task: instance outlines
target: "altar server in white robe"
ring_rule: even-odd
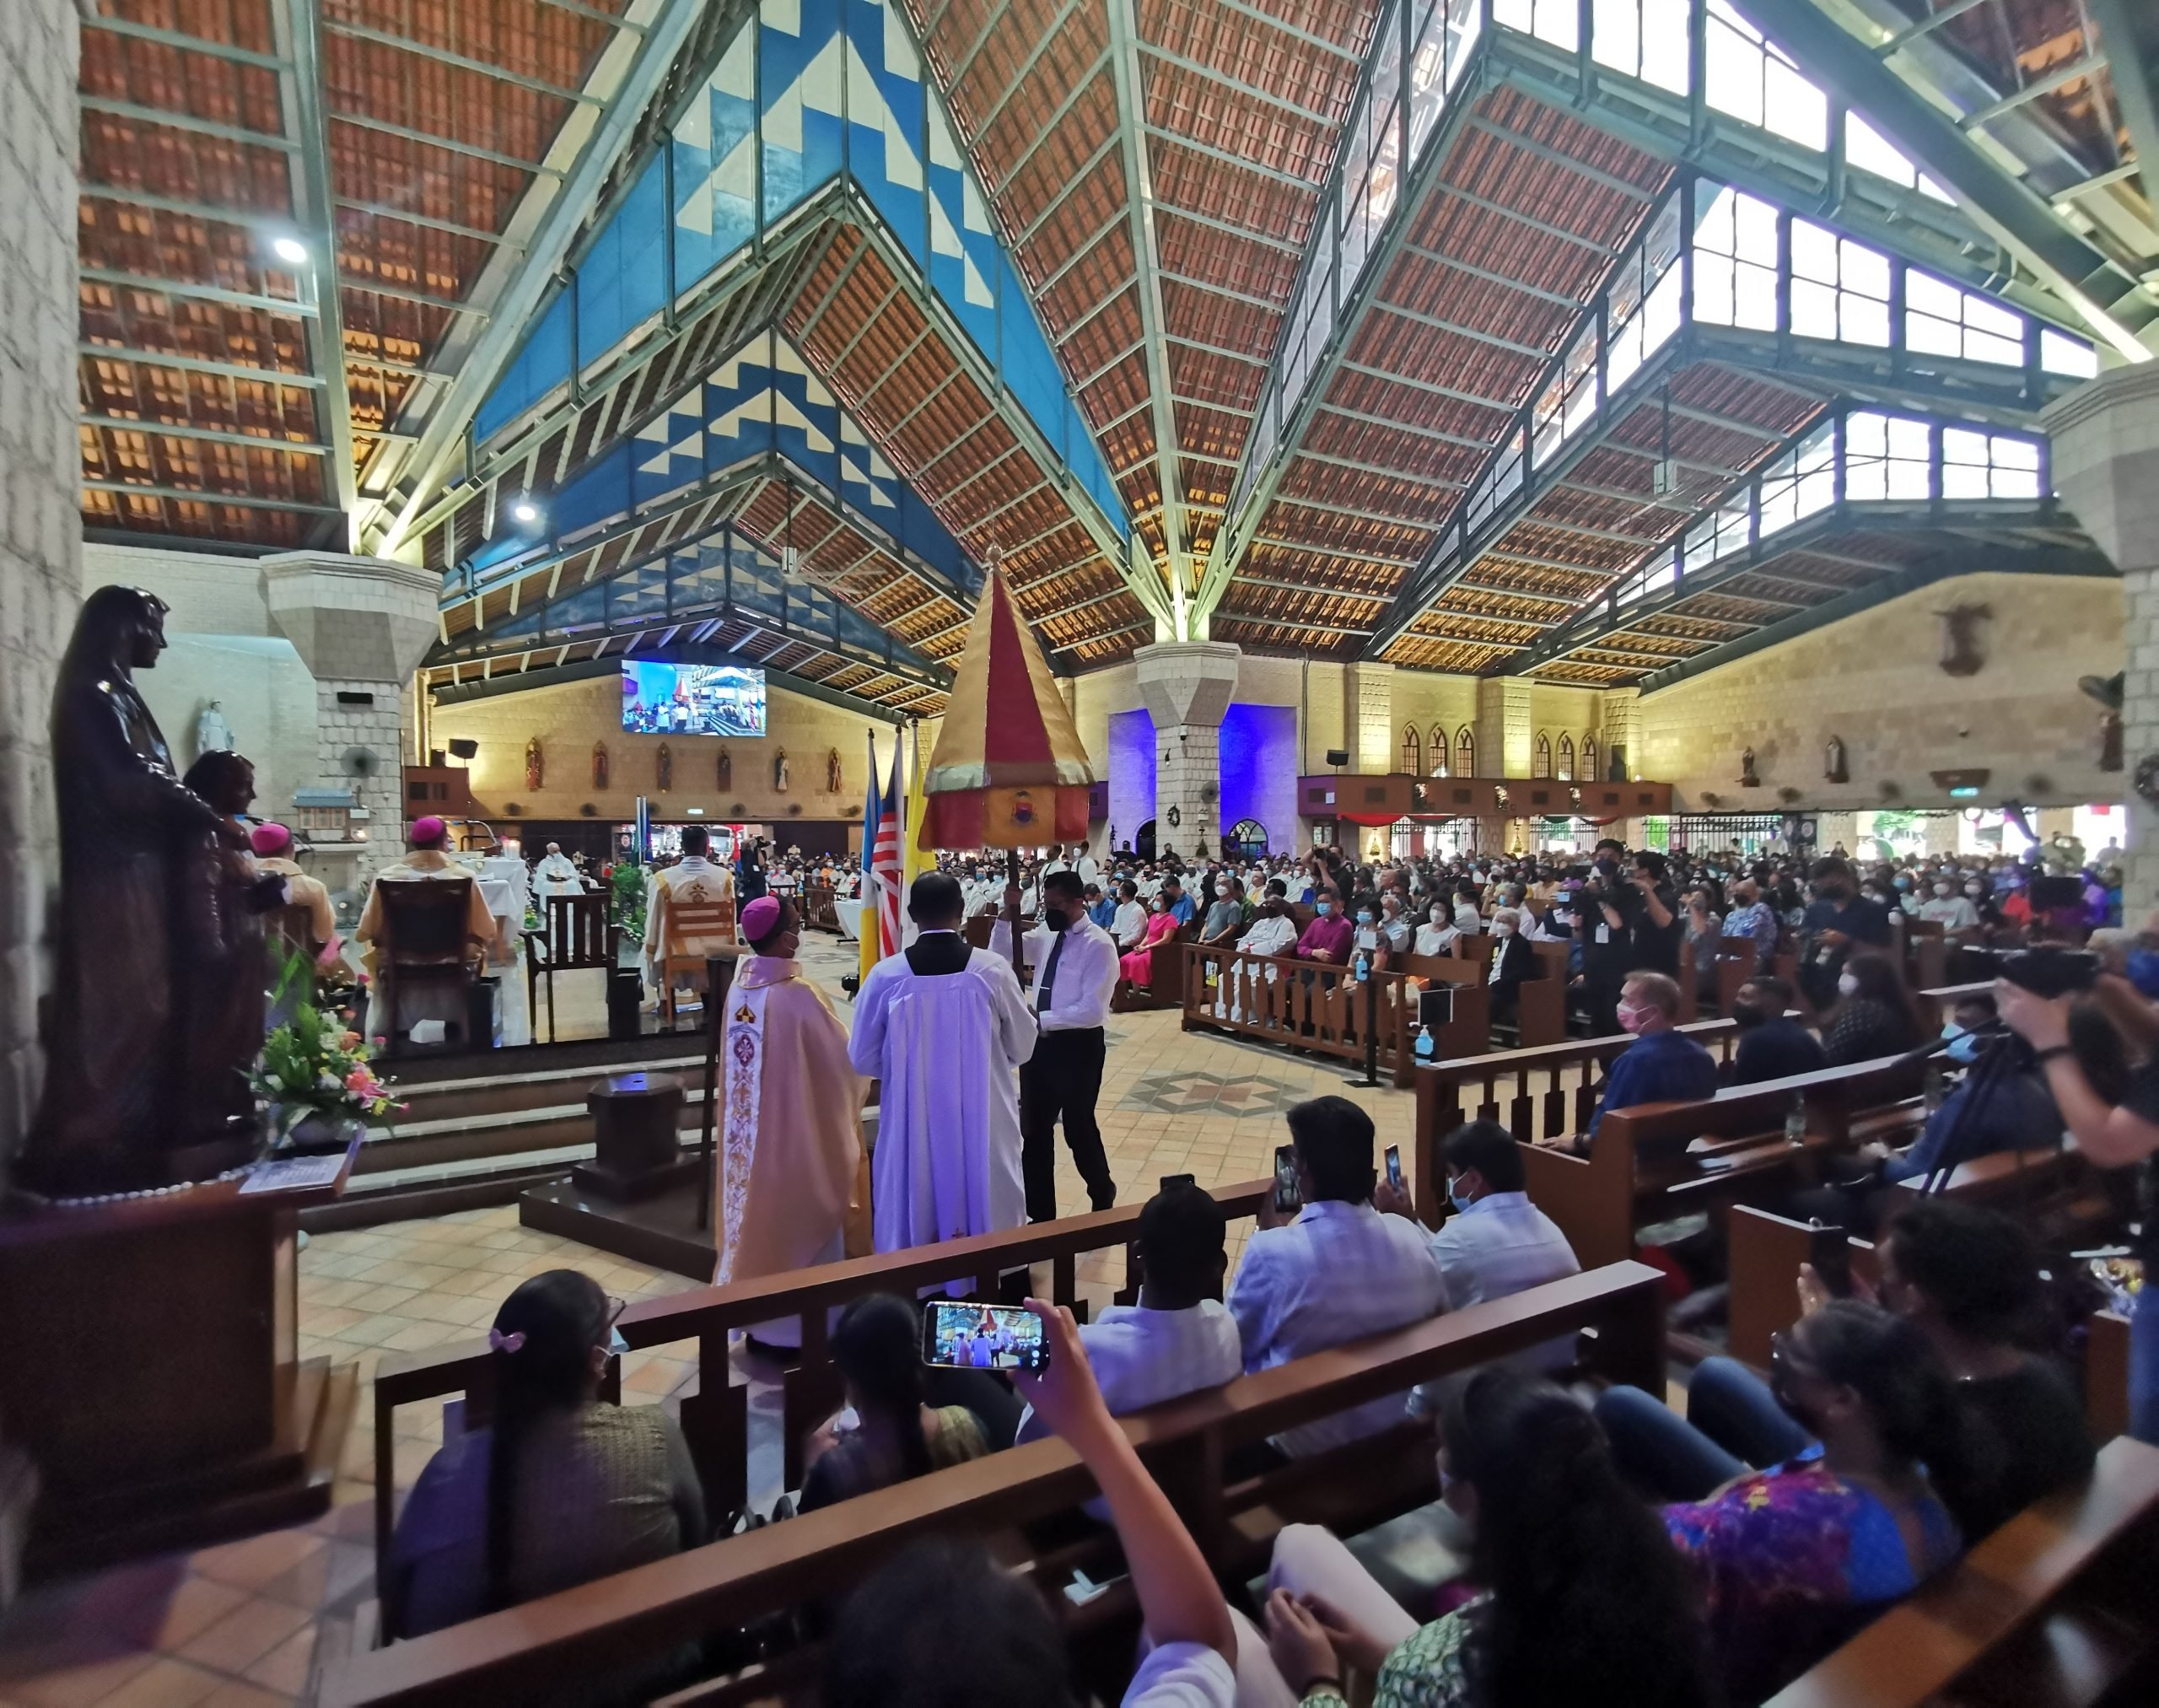
[[[848,1053],[856,1072],[880,1080],[879,1124],[872,1164],[873,1242],[878,1253],[1017,1227],[1026,1221],[1015,1073],[1034,1052],[1037,1027],[1010,962],[969,946],[957,933],[963,915],[960,885],[950,876],[930,870],[918,877],[909,891],[908,910],[919,934],[907,951],[879,962],[863,981],[855,1005]]]
[[[554,896],[577,896],[584,893],[584,883],[573,863],[562,852],[558,843],[550,842],[533,875],[532,892],[542,902]]]

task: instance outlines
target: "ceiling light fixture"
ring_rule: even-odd
[[[513,504],[512,514],[514,520],[520,524],[529,525],[538,522],[541,518],[541,512],[537,505],[529,499],[522,499]]]
[[[273,253],[280,260],[295,266],[304,265],[310,258],[306,246],[296,239],[289,236],[281,236],[275,239],[272,245]]]

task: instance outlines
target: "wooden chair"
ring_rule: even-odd
[[[474,978],[468,928],[473,880],[465,877],[419,881],[379,881],[376,892],[382,902],[382,932],[376,973],[388,1042],[386,1053],[398,1053],[397,1002],[407,987],[447,985],[468,992]]]
[[[659,886],[652,902],[661,908],[660,1013],[664,1024],[672,1028],[678,1020],[676,992],[681,978],[704,974],[707,962],[713,955],[739,953],[736,938],[736,907],[731,894],[700,900],[684,899]]]
[[[611,974],[617,962],[620,927],[611,924],[607,916],[609,897],[600,892],[578,895],[550,897],[544,901],[544,935],[527,942],[528,1010],[534,1009],[537,983],[543,973],[546,978],[549,1043],[556,1042],[555,974],[561,972],[605,969]]]

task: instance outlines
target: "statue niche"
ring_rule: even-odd
[[[529,739],[525,752],[525,785],[528,791],[536,793],[542,789],[544,776],[544,759],[541,740],[536,735]]]
[[[260,908],[263,897],[239,822],[184,785],[175,773],[168,745],[132,677],[164,649],[164,602],[142,589],[108,585],[86,598],[60,667],[50,721],[61,863],[53,989],[44,1034],[48,1064],[38,1114],[13,1171],[19,1187],[53,1196],[121,1193],[207,1178],[250,1161],[259,1142],[242,1076],[260,1053],[264,999]],[[231,790],[252,792],[234,755]]]
[[[1960,604],[1935,613],[1943,623],[1943,645],[1939,665],[1944,672],[1957,678],[1976,675],[1986,662],[1980,649],[1979,623],[1991,619],[1991,608],[1985,605]]]

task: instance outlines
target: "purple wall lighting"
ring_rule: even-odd
[[[1117,845],[1134,840],[1143,822],[1155,816],[1157,756],[1155,746],[1155,728],[1149,714],[1144,708],[1111,714],[1108,719],[1108,752],[1109,828]]]
[[[1296,714],[1295,707],[1233,703],[1224,716],[1219,737],[1220,812],[1216,837],[1230,831],[1241,819],[1254,819],[1266,828],[1271,853],[1294,852],[1296,842]],[[1112,719],[1112,748],[1116,739]]]

